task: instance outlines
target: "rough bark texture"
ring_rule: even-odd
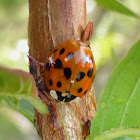
[[[28,26],[29,34],[29,55],[33,57],[37,61],[45,63],[45,62],[49,55],[52,50],[58,45],[65,41],[73,38],[73,37],[81,39],[82,32],[85,28],[86,24],[86,0],[29,0],[29,28]],[[96,105],[94,101],[94,92],[92,88],[91,89],[86,95],[86,96],[75,103],[67,104],[58,103],[54,102],[50,102],[48,106],[50,111],[47,115],[43,115],[35,111],[35,119],[39,128],[39,132],[40,136],[43,140],[81,140],[88,134],[89,128],[88,126],[95,113]]]

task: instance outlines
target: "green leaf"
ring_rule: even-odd
[[[90,140],[90,135],[89,135],[85,137],[85,140]]]
[[[28,100],[40,113],[45,114],[49,111],[48,110],[47,105],[46,105],[41,101],[37,95],[38,95],[38,91],[36,87],[35,82],[31,74],[28,73],[23,71],[19,70],[8,69],[3,67],[0,67],[0,95],[5,96],[20,98]]]
[[[140,134],[140,39],[131,49],[128,54],[113,72],[104,90],[100,99],[98,107],[97,112],[92,122],[91,126],[90,135],[91,139],[98,140],[108,140],[119,137],[123,136],[130,135]]]
[[[23,99],[19,99],[17,107],[18,111],[28,118],[33,124],[34,122],[34,108],[33,107],[28,101]]]
[[[96,0],[97,3],[102,7],[109,10],[117,12],[123,14],[137,18],[140,18],[138,15],[128,8],[121,2],[118,0]]]
[[[129,137],[129,138],[134,140],[135,139],[140,139],[140,133],[139,135],[137,134],[135,135],[130,135],[126,136]]]
[[[113,139],[114,140],[135,140],[135,139],[127,137],[121,137]]]
[[[21,113],[22,114],[34,124],[34,109],[32,105],[26,100],[24,99],[19,99],[18,101],[18,98],[5,96],[0,96],[0,104],[1,106],[5,106],[10,108]]]
[[[0,97],[0,105],[3,105],[11,108],[15,110],[17,106],[18,102],[18,99],[13,97],[1,96]]]

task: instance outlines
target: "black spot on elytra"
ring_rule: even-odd
[[[46,65],[46,70],[49,71],[51,67],[50,63],[48,62]]]
[[[67,57],[69,60],[73,58],[74,56],[74,54],[73,53],[69,53]]]
[[[64,53],[65,49],[63,47],[60,51],[60,55],[62,55]]]
[[[79,72],[76,77],[76,81],[79,81],[83,79],[85,75],[85,73],[83,72]]]
[[[61,69],[62,67],[62,63],[60,59],[57,59],[54,64],[54,68]]]
[[[87,72],[87,76],[90,78],[91,78],[93,73],[93,69],[92,68]]]
[[[57,82],[57,87],[61,87],[61,85],[62,85],[60,81]]]
[[[69,68],[64,68],[64,74],[67,79],[69,79],[71,75],[71,69]]]
[[[82,92],[82,88],[79,88],[78,91],[78,93]]]
[[[52,80],[49,80],[49,84],[51,87],[53,83]]]
[[[86,94],[88,90],[87,90],[83,93]]]
[[[59,49],[56,49],[52,52],[54,53]]]
[[[93,58],[91,56],[91,63],[93,63]]]

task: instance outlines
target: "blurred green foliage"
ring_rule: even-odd
[[[5,67],[17,68],[22,69],[28,71],[28,63],[26,58],[27,56],[28,51],[27,42],[27,37],[28,13],[28,0],[0,0],[0,65],[7,66]],[[31,137],[33,132],[30,132],[30,135],[25,132],[21,131],[20,127],[16,125],[17,118],[14,119],[14,121],[10,118],[14,115],[13,113],[15,112],[10,112],[11,114],[10,116],[6,114],[5,109],[3,109],[1,103],[0,106],[0,140],[19,140],[31,139],[28,137]],[[0,101],[3,105],[8,106],[10,105],[14,110],[19,106],[19,110],[23,110],[20,108],[23,107],[19,104],[17,104],[17,98],[5,97],[0,96]],[[23,47],[27,47],[26,48],[22,50]],[[38,139],[35,134],[36,140]]]
[[[0,129],[0,139],[3,140],[20,140],[18,139],[23,140],[24,140],[23,136],[25,136],[23,134],[19,129],[13,122],[8,119],[4,113],[0,112],[0,124],[1,122]]]
[[[11,107],[11,103],[15,104],[15,105],[17,104],[16,97],[18,101],[18,98],[20,98],[25,99],[31,103],[36,109],[36,110],[42,114],[47,114],[48,110],[47,106],[41,101],[43,100],[37,99],[38,93],[38,91],[36,87],[35,82],[31,74],[30,73],[19,70],[13,70],[1,67],[0,68],[0,95],[4,96],[13,97],[15,98],[7,98],[10,100],[5,100],[5,97],[4,98],[0,96],[0,104],[4,101],[8,103],[7,106],[9,105],[9,108],[13,108],[13,104]],[[30,104],[28,104],[23,100],[24,103],[20,102],[19,103],[19,105],[21,105],[20,103],[25,104],[27,105],[25,107],[26,108],[22,111],[20,107],[20,110],[26,114],[27,114],[26,116],[30,116],[27,118],[33,121],[33,117],[32,119],[30,115],[28,115],[27,111],[27,109],[32,115],[34,113],[33,109],[30,109]],[[15,110],[19,110],[16,108],[15,106]],[[23,108],[23,105],[22,106]]]
[[[120,13],[130,16],[137,18],[138,18],[140,17],[136,14],[122,3],[118,0],[96,0],[97,3],[104,8],[108,10],[115,11],[119,13]]]
[[[27,37],[28,11],[28,1],[26,0],[1,0],[0,3],[0,44],[1,51],[0,52],[0,64],[6,66],[15,68],[19,68],[27,71],[28,70],[28,66],[26,60],[27,53],[25,56],[25,51],[20,51],[19,46],[19,40],[26,40],[23,45],[27,44]]]
[[[5,10],[6,8],[8,13],[9,12],[13,11],[13,9],[22,7],[23,5],[24,4],[28,2],[27,0],[21,0],[23,1],[15,0],[10,1],[12,0],[1,0],[0,5],[1,3],[1,8],[2,6]]]
[[[93,36],[91,42],[91,49],[92,49],[96,64],[96,68],[97,70],[94,82],[94,87],[97,101],[98,101],[100,94],[106,83],[112,71],[120,61],[121,60],[125,57],[131,47],[140,37],[140,20],[114,12],[110,12],[100,7],[92,0],[88,0],[87,7],[87,11],[88,15],[87,19],[88,21],[92,20],[94,24],[94,29]],[[128,7],[140,15],[140,7],[139,9],[140,1],[138,0],[133,1],[129,0],[123,0],[122,2]]]

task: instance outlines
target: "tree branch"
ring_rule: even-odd
[[[29,25],[28,29],[29,35],[29,55],[33,57],[37,61],[45,63],[51,51],[58,45],[67,40],[71,40],[73,38],[77,38],[81,39],[82,32],[85,28],[86,24],[86,0],[29,0]],[[91,91],[88,92],[85,97],[79,100],[78,102],[69,104],[64,104],[51,101],[48,107],[50,112],[46,115],[39,114],[36,110],[35,113],[35,119],[39,128],[39,134],[43,140],[57,140],[61,139],[70,140],[80,140],[88,134],[89,128],[88,126],[95,113],[95,103],[93,102],[94,98],[94,92],[91,87]]]

